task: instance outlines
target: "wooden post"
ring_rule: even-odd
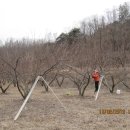
[[[105,76],[101,76],[98,89],[95,99],[95,102],[97,100],[99,92],[101,87],[102,81],[104,77]]]
[[[28,100],[31,95],[31,94],[35,87],[40,77],[38,76],[35,81],[31,89],[23,103],[15,117],[14,120],[18,120],[17,119],[19,116],[24,107]]]

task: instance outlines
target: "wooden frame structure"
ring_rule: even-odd
[[[19,116],[26,104],[33,91],[36,86],[37,83],[40,79],[44,81],[44,82],[54,95],[60,103],[65,110],[67,111],[67,109],[66,108],[57,96],[52,89],[45,80],[42,76],[38,76],[35,81],[30,90],[27,96],[19,110],[14,119],[15,120],[17,120]]]

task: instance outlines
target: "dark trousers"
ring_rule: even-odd
[[[95,81],[95,92],[99,91],[98,90],[99,85],[99,81]]]

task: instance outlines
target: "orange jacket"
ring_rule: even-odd
[[[99,81],[100,80],[100,76],[99,72],[94,72],[92,73],[92,77],[95,81]]]

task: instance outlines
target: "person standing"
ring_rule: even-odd
[[[100,76],[99,72],[96,68],[92,74],[92,78],[94,79],[95,83],[95,87],[94,96],[95,96],[99,88],[99,84]]]

